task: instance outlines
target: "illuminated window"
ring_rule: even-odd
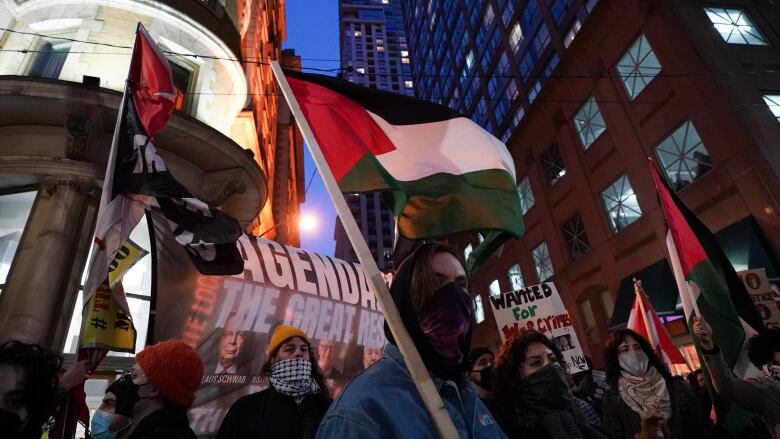
[[[542,242],[532,250],[532,256],[538,279],[539,282],[543,282],[550,278],[554,273],[554,272],[548,247],[546,242]]]
[[[603,132],[607,129],[606,124],[593,95],[583,106],[574,117],[574,121],[576,129],[584,149],[587,150]]]
[[[362,74],[366,73],[365,72],[365,68],[363,67],[358,67],[355,69],[357,73]]]
[[[565,36],[563,43],[566,48],[571,44],[577,33],[581,28],[581,23],[578,18],[574,22]]]
[[[354,32],[354,36],[356,37],[360,37],[362,36],[362,32],[359,30],[355,30]]]
[[[780,122],[780,95],[764,95],[763,98],[765,102],[775,118]]]
[[[705,7],[704,10],[715,28],[726,42],[732,44],[759,45],[768,45],[765,39],[744,11],[740,9],[724,8]]]
[[[382,46],[377,46],[376,49],[377,52],[384,52],[384,47]]]
[[[645,89],[648,83],[654,79],[661,70],[661,66],[648,41],[644,35],[641,35],[629,49],[627,53],[619,61],[616,68],[618,73],[629,96],[632,100]]]
[[[521,180],[521,181],[518,185],[518,191],[520,199],[521,207],[523,215],[527,213],[534,204],[534,197],[530,182],[527,176]]]
[[[512,290],[514,291],[524,289],[524,283],[521,271],[519,264],[514,264],[508,271],[508,276]]]
[[[622,175],[601,193],[602,198],[607,215],[614,231],[617,232],[623,229],[641,217],[642,213],[635,194],[627,176]]]
[[[466,58],[466,66],[467,70],[471,70],[474,64],[474,55],[473,51],[469,51],[469,52]]]
[[[523,35],[522,30],[520,23],[516,23],[512,29],[510,36],[510,45],[513,51],[517,52],[523,39]]]
[[[402,50],[401,49],[400,54],[403,57],[407,57],[409,56],[409,52],[406,50]]]
[[[409,58],[407,57],[402,57],[401,60],[403,64],[409,64],[410,62]]]
[[[489,289],[490,295],[496,297],[496,296],[500,296],[501,292],[501,288],[498,280],[496,279],[497,280],[493,280],[489,286]]]
[[[473,303],[476,323],[479,324],[485,320],[484,309],[482,299],[478,293],[473,299]]]
[[[472,252],[473,252],[473,248],[471,244],[468,244],[464,249],[464,259],[467,260]]]
[[[405,88],[412,88],[413,86],[413,81],[409,80],[404,81]]]
[[[669,181],[674,189],[678,190],[690,183],[712,168],[712,162],[709,154],[692,123],[687,121],[668,136],[656,147],[656,153]]]

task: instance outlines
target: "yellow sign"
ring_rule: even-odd
[[[109,283],[112,289],[117,283],[133,266],[136,263],[149,253],[140,246],[129,239],[122,245],[114,259],[110,265],[108,272]]]
[[[134,353],[137,334],[130,316],[124,312],[114,298],[108,284],[108,278],[101,283],[94,295],[85,306],[81,331],[81,347],[93,347],[116,351]],[[121,289],[121,283],[114,287]],[[124,295],[122,290],[117,293]]]

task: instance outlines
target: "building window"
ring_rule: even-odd
[[[780,122],[780,95],[764,95],[763,98],[766,104],[778,122]]]
[[[693,181],[712,168],[712,161],[694,126],[689,120],[683,124],[656,146],[656,153],[670,183],[675,190],[679,190]]]
[[[550,184],[553,185],[566,174],[565,165],[562,157],[556,144],[554,143],[539,157],[546,177]]]
[[[508,271],[508,276],[512,290],[515,291],[519,290],[524,289],[524,283],[521,271],[519,264],[514,264]]]
[[[501,288],[498,280],[496,279],[497,280],[493,280],[489,286],[490,295],[495,297],[501,295]]]
[[[520,23],[516,23],[513,27],[510,36],[510,46],[515,53],[519,50],[520,44],[523,40],[523,33],[521,28]]]
[[[174,109],[177,110],[186,112],[190,94],[190,88],[193,84],[193,71],[169,59],[169,63],[171,67],[174,86],[176,87],[176,95]]]
[[[467,244],[467,245],[464,249],[464,259],[467,260],[468,260],[469,257],[473,250],[473,248],[471,244]]]
[[[574,121],[576,129],[584,149],[587,150],[603,132],[607,129],[606,124],[600,112],[594,96],[591,96],[574,117]]]
[[[362,32],[359,30],[355,30],[354,32],[354,36],[356,37],[360,37],[362,36]]]
[[[413,86],[413,81],[409,80],[405,80],[404,83],[405,87],[408,88],[412,88]]]
[[[137,333],[136,346],[136,352],[140,352],[145,346],[149,322],[152,276],[152,265],[151,255],[147,254],[134,265],[122,278],[122,283],[125,291],[130,312]],[[73,353],[77,351],[79,334],[82,320],[83,298],[83,286],[82,284],[74,309],[64,348],[64,353]],[[149,231],[145,215],[131,233],[130,239],[145,249],[151,250]],[[109,356],[133,357],[133,353],[109,352]],[[82,283],[86,280],[88,263],[82,276]]]
[[[479,324],[485,320],[484,309],[482,299],[478,293],[473,299],[473,303],[476,323]]]
[[[548,247],[546,242],[542,242],[532,250],[532,255],[537,275],[538,281],[543,282],[550,278],[554,273],[553,267],[550,256]]]
[[[568,48],[573,41],[578,31],[581,29],[582,25],[579,19],[576,19],[565,36],[563,43],[565,48]]]
[[[767,45],[767,41],[759,31],[745,12],[746,11],[740,9],[705,7],[704,10],[715,28],[726,42],[732,44],[759,45]]]
[[[470,71],[472,68],[474,64],[474,55],[473,51],[469,51],[469,52],[466,58],[466,70]]]
[[[590,249],[589,241],[581,215],[578,213],[574,213],[565,223],[560,226],[569,256],[572,261],[576,260],[587,253]]]
[[[518,185],[518,190],[521,204],[522,214],[525,215],[530,209],[534,204],[534,198],[530,182],[527,176],[521,180],[521,181]]]
[[[613,230],[617,232],[623,229],[641,217],[642,214],[637,199],[628,179],[626,175],[622,175],[601,193],[602,199]]]
[[[590,344],[595,344],[600,342],[600,338],[594,314],[589,299],[584,300],[579,302],[578,305],[580,313],[584,320],[587,338]]]
[[[610,319],[613,312],[614,306],[614,300],[610,291],[608,290],[603,290],[599,295],[599,300],[603,311],[603,315]]]
[[[3,290],[16,252],[23,233],[37,193],[36,191],[30,191],[0,195],[0,228],[0,293]]]
[[[47,42],[42,44],[33,61],[28,72],[29,76],[41,77],[45,78],[58,79],[71,48],[72,42],[68,41],[56,42]]]
[[[627,53],[621,58],[617,65],[616,69],[631,100],[643,91],[647,84],[655,78],[661,70],[661,66],[648,41],[644,34],[640,36],[629,49]]]

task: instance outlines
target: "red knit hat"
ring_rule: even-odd
[[[136,355],[136,360],[143,370],[145,374],[166,399],[184,408],[189,408],[195,400],[195,394],[201,382],[203,375],[203,362],[197,351],[182,341],[176,340],[169,340],[147,347]]]

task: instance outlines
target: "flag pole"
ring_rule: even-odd
[[[644,295],[641,283],[641,281],[636,278],[633,278],[633,281],[636,299],[639,303],[640,311],[642,314],[644,324],[648,337],[650,343],[655,349],[656,341],[651,330],[650,324],[646,310],[644,304]]]
[[[300,107],[278,62],[271,60],[271,68],[301,132],[345,230],[377,300],[419,393],[430,414],[438,435],[442,438],[455,438],[459,436],[438,392],[425,366],[404,325],[376,263],[351,213],[313,133]]]

